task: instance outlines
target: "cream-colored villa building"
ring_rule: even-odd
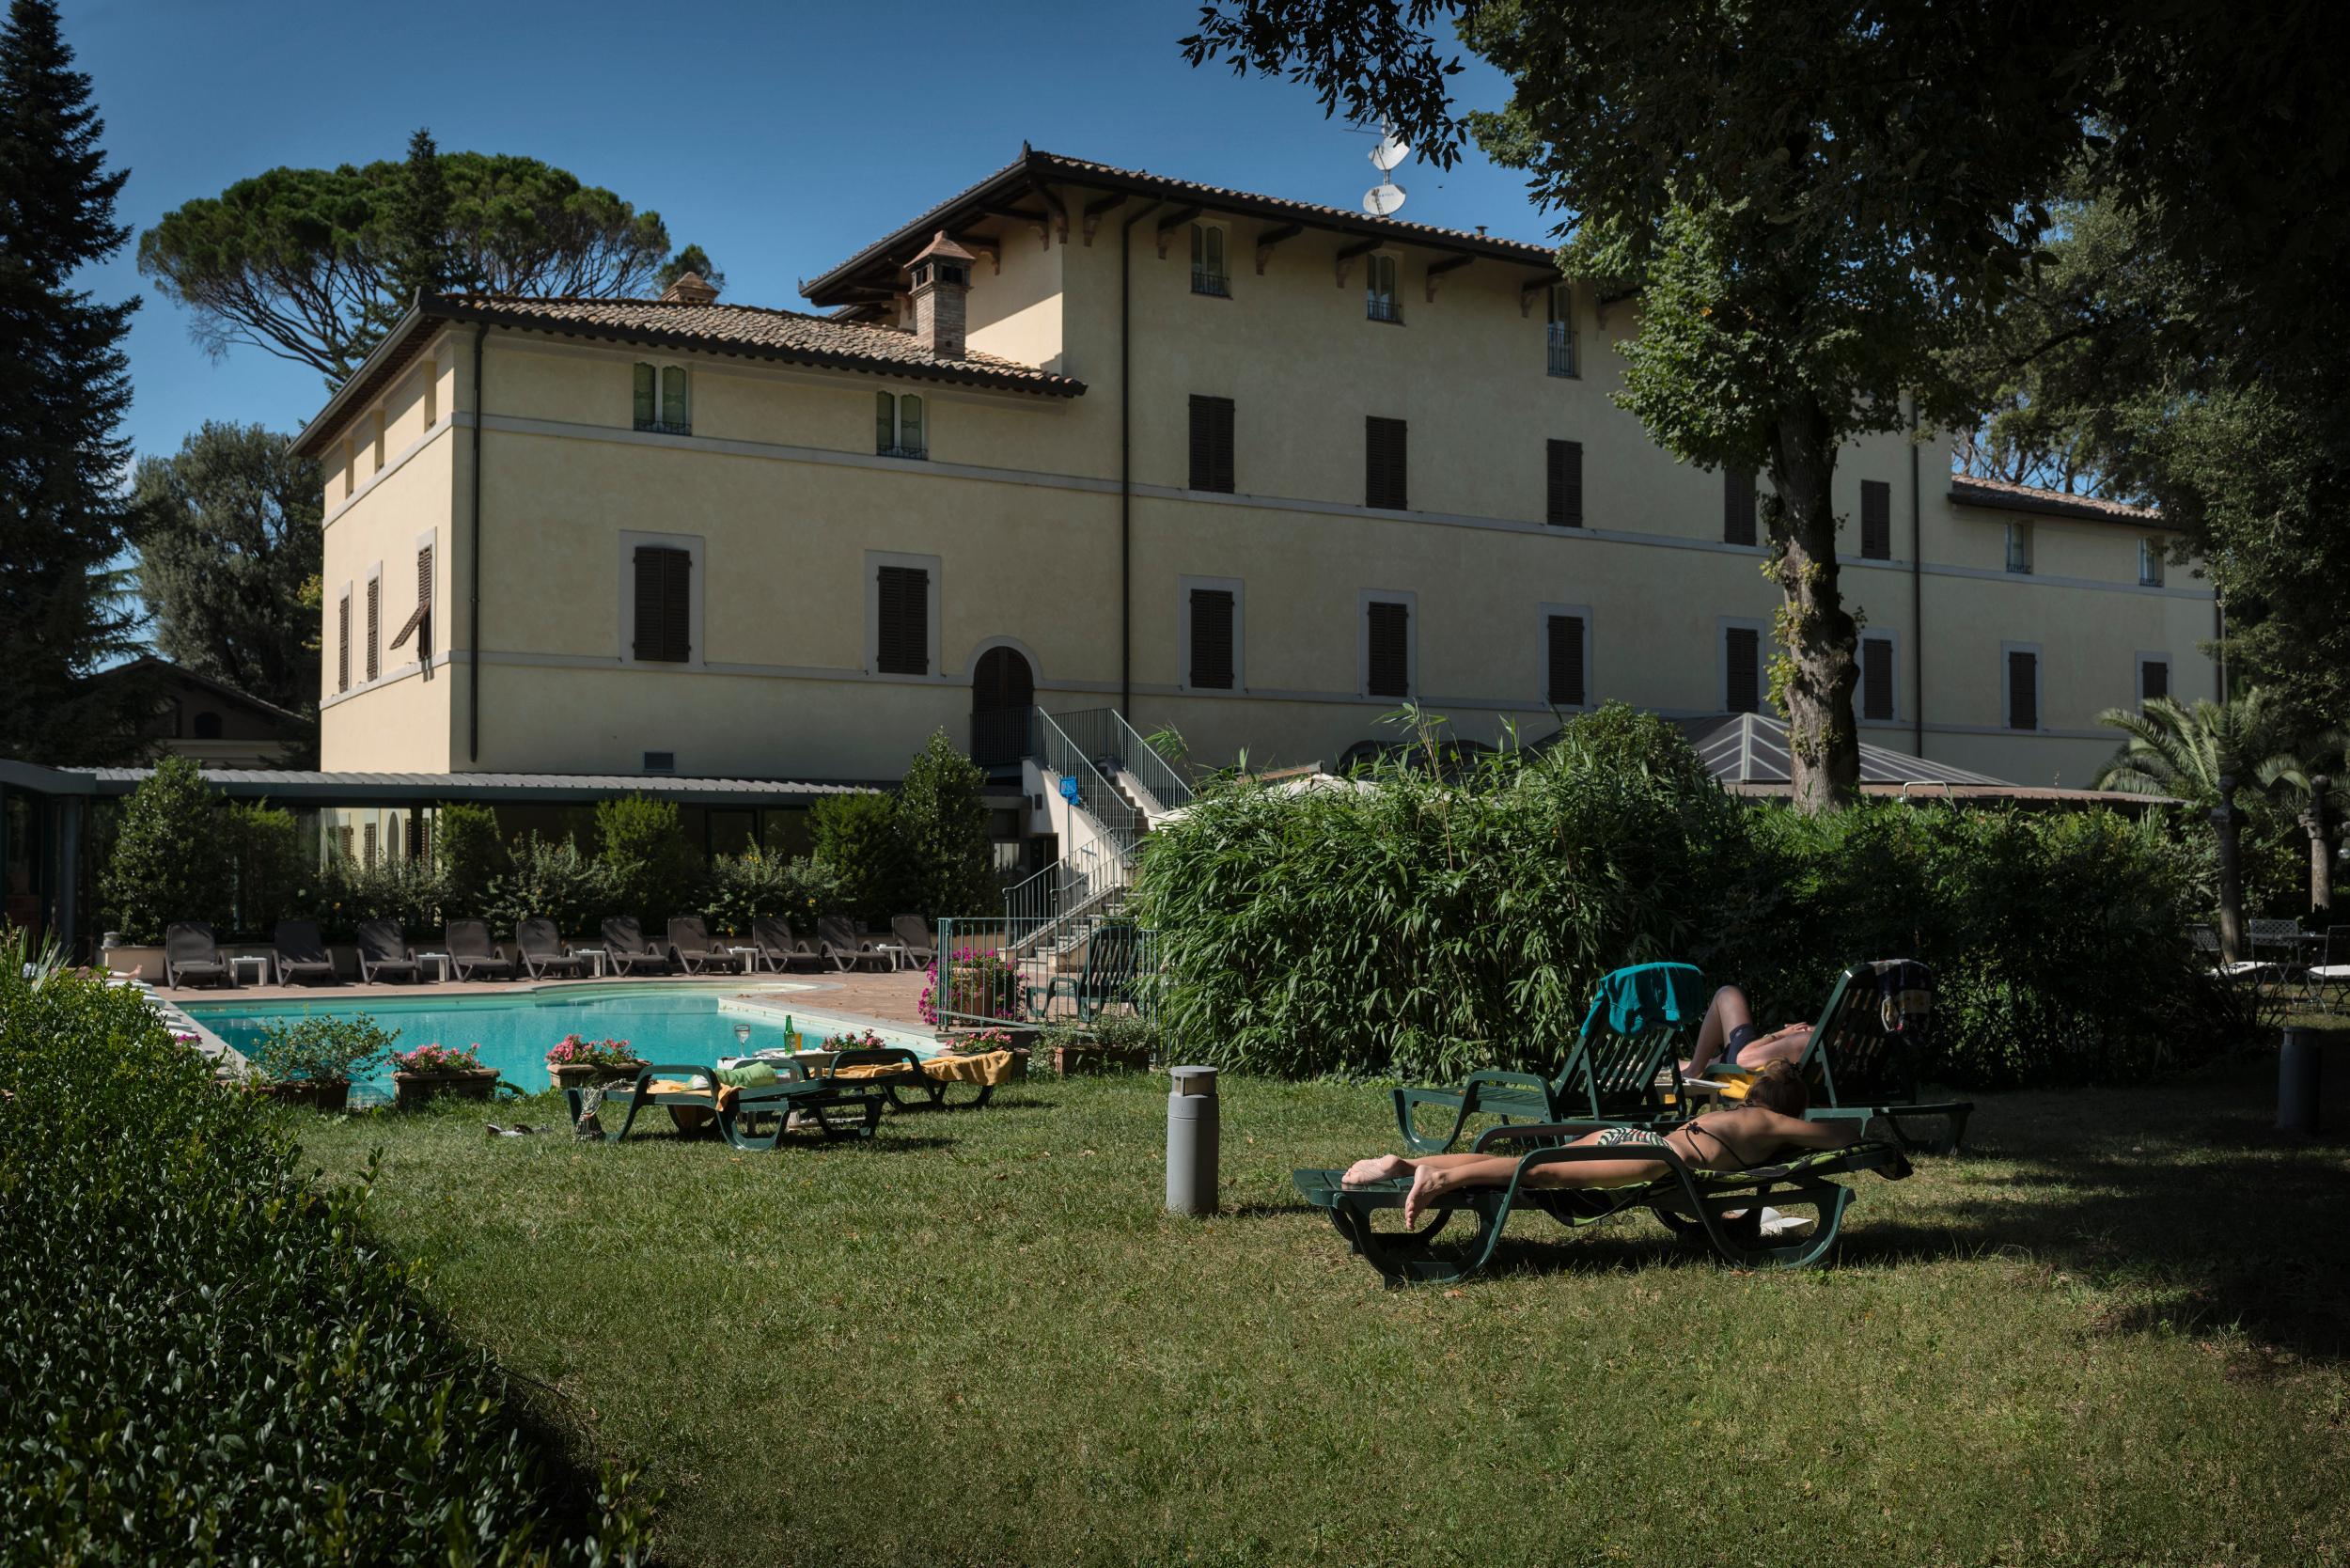
[[[424,297],[300,437],[326,467],[323,767],[334,772],[577,774],[885,782],[939,727],[995,762],[1026,732],[1002,714],[1115,707],[1141,732],[1173,728],[1197,761],[1331,762],[1408,697],[1480,740],[1512,720],[1528,739],[1610,698],[1684,717],[1761,707],[1776,589],[1762,576],[1751,481],[1675,463],[1609,400],[1640,307],[1558,279],[1550,248],[1205,186],[1024,149],[1020,159],[803,286],[823,315],[726,304],[690,275],[660,301]],[[2028,785],[2084,785],[2116,742],[2093,715],[2157,693],[2213,695],[2214,596],[2144,510],[1951,476],[1943,447],[1893,435],[1854,444],[1838,472],[1846,599],[1864,615],[1863,741]]]

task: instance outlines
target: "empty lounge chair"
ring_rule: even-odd
[[[759,951],[759,961],[763,962],[775,972],[783,973],[796,964],[822,970],[823,957],[807,939],[795,937],[789,923],[776,917],[756,917],[753,922],[752,942]]]
[[[471,980],[478,974],[511,979],[514,971],[512,963],[502,955],[491,939],[486,923],[478,919],[461,919],[446,922],[445,940],[452,965],[459,980]]]
[[[902,946],[904,958],[909,963],[930,964],[937,960],[936,938],[921,917],[915,915],[901,915],[892,918],[891,930],[898,942]]]
[[[602,923],[602,935],[615,973],[634,973],[639,969],[666,974],[670,964],[663,950],[647,942],[635,917],[606,917]]]
[[[579,977],[585,973],[587,961],[567,952],[560,943],[556,924],[547,917],[531,917],[518,923],[515,933],[515,943],[519,958],[526,974],[533,980],[541,979],[551,972]]]
[[[843,917],[828,917],[819,921],[819,942],[822,954],[838,970],[852,970],[861,964],[870,964],[885,969],[895,968],[893,957],[859,934],[850,920]]]
[[[671,917],[666,924],[667,945],[672,955],[686,974],[697,974],[713,967],[733,973],[743,966],[735,955],[727,949],[713,946],[702,917]]]
[[[393,919],[360,920],[356,928],[358,963],[363,982],[373,983],[383,977],[414,981],[421,979],[421,968],[407,942],[400,923]]]
[[[275,982],[281,985],[298,982],[335,982],[337,979],[332,957],[321,941],[318,925],[311,920],[279,920],[274,931],[272,958]]]
[[[174,987],[191,983],[234,984],[232,967],[220,952],[212,929],[206,922],[176,922],[167,927],[164,960],[166,985]]]

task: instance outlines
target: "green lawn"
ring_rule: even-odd
[[[2160,1088],[1986,1099],[1963,1158],[1923,1160],[1906,1184],[1864,1177],[1838,1266],[1801,1275],[1739,1276],[1679,1249],[1644,1216],[1579,1236],[1526,1221],[1510,1272],[1461,1289],[1390,1292],[1291,1195],[1286,1172],[1390,1145],[1385,1095],[1371,1088],[1225,1084],[1226,1215],[1201,1223],[1160,1215],[1164,1079],[1040,1080],[987,1110],[894,1117],[872,1146],[802,1146],[761,1157],[666,1137],[617,1148],[485,1137],[481,1109],[306,1125],[306,1150],[336,1179],[385,1153],[371,1215],[395,1247],[431,1262],[433,1300],[517,1371],[555,1386],[588,1444],[639,1466],[661,1491],[664,1560],[679,1563],[1332,1562],[2314,1562],[2350,1560],[2350,1145],[2277,1139],[2269,1062],[2254,1058]],[[2350,1128],[2350,1092],[2339,1092],[2331,1124]]]

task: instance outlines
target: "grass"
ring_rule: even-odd
[[[1224,1215],[1203,1222],[1161,1215],[1164,1079],[1042,1080],[985,1111],[895,1117],[870,1147],[804,1145],[759,1158],[666,1137],[617,1148],[485,1137],[480,1108],[306,1123],[307,1154],[338,1179],[384,1151],[370,1214],[391,1245],[433,1265],[431,1294],[459,1327],[557,1392],[585,1445],[635,1464],[662,1492],[663,1560],[682,1564],[1112,1562],[1418,1564],[1436,1562],[2303,1562],[2350,1559],[2350,1244],[2346,1145],[2277,1137],[2268,1062],[2254,1058],[2169,1086],[1987,1099],[1962,1158],[1924,1160],[1905,1184],[1865,1177],[1838,1266],[1800,1275],[1739,1276],[1681,1250],[1644,1217],[1577,1237],[1526,1222],[1507,1273],[1461,1289],[1388,1292],[1289,1190],[1291,1167],[1337,1162],[1392,1142],[1383,1094],[1363,1087],[1226,1082]],[[2350,1127],[2350,1059],[2337,1070],[2330,1125]]]

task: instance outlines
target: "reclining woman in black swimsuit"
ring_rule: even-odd
[[[1718,988],[1700,1025],[1690,1059],[1680,1066],[1684,1079],[1699,1077],[1717,1061],[1752,1071],[1761,1069],[1774,1061],[1799,1062],[1810,1043],[1813,1026],[1793,1022],[1766,1034],[1758,1029],[1747,995],[1736,985]]]
[[[1668,1147],[1694,1169],[1734,1172],[1769,1162],[1790,1149],[1828,1151],[1858,1140],[1861,1123],[1817,1124],[1803,1119],[1809,1104],[1808,1086],[1790,1063],[1779,1059],[1764,1066],[1741,1106],[1700,1116],[1664,1135],[1636,1127],[1612,1127],[1574,1139],[1576,1145],[1627,1148],[1627,1158],[1539,1165],[1525,1178],[1528,1187],[1613,1187],[1648,1182],[1667,1173],[1663,1161],[1640,1158],[1634,1151],[1643,1147]],[[1408,1174],[1413,1179],[1402,1215],[1408,1228],[1448,1193],[1465,1187],[1505,1187],[1517,1172],[1519,1154],[1449,1153],[1409,1160],[1388,1154],[1359,1161],[1343,1174],[1346,1184],[1360,1185]]]

